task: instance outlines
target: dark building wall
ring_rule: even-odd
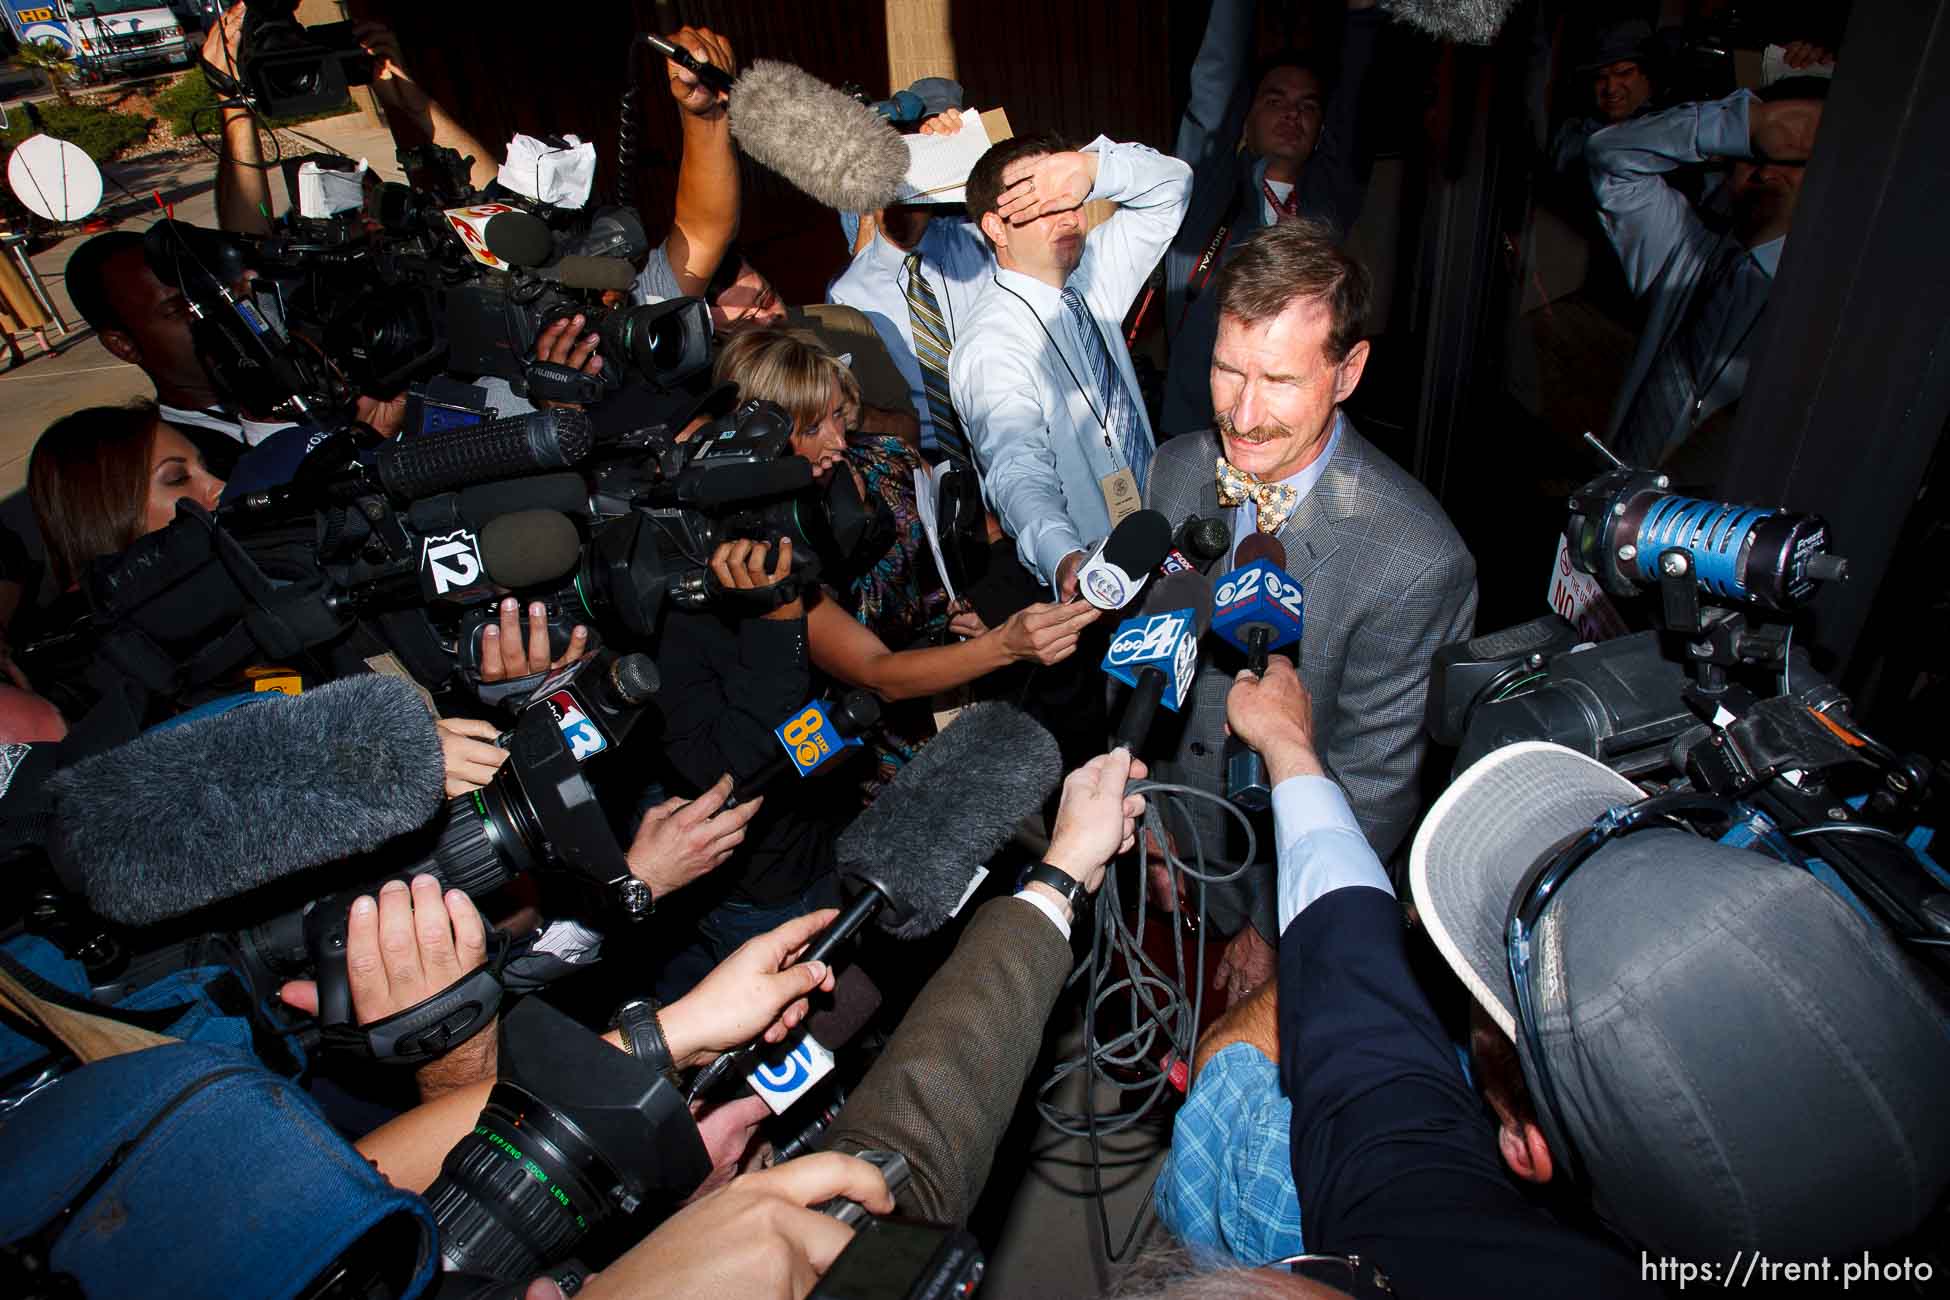
[[[757,56],[789,61],[832,84],[857,83],[875,97],[888,93],[885,6],[877,0],[681,0],[664,4],[604,0],[531,8],[527,22],[450,0],[352,0],[354,15],[387,21],[396,29],[415,77],[486,145],[499,150],[514,131],[574,133],[598,146],[600,188],[613,184],[616,131],[627,44],[635,30],[672,31],[686,23],[709,27],[730,38],[742,64]],[[1005,107],[1017,129],[1053,128],[1084,141],[1100,132],[1169,149],[1188,70],[1203,28],[1207,4],[1144,0],[1112,4],[1079,0],[988,0],[957,4],[952,24],[961,80],[973,105]],[[753,257],[791,301],[818,299],[847,256],[835,217],[774,176],[746,162],[742,239]],[[640,57],[640,154],[635,201],[654,237],[667,227],[673,199],[680,133],[658,58]]]

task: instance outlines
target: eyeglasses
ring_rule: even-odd
[[[1807,857],[1758,810],[1743,801],[1689,793],[1672,793],[1612,807],[1599,816],[1589,828],[1560,843],[1531,867],[1514,893],[1506,921],[1507,958],[1515,997],[1517,1027],[1538,1083],[1531,1096],[1548,1133],[1560,1139],[1553,1149],[1573,1181],[1583,1180],[1576,1153],[1568,1139],[1542,1040],[1533,970],[1533,940],[1545,909],[1571,874],[1614,838],[1655,824],[1692,831],[1681,818],[1706,818],[1730,824],[1747,823],[1760,843],[1785,861],[1808,869]]]
[[[1265,1267],[1291,1266],[1297,1276],[1328,1285],[1350,1295],[1366,1294],[1372,1291],[1393,1295],[1392,1287],[1387,1277],[1374,1265],[1366,1265],[1369,1280],[1365,1291],[1362,1283],[1363,1261],[1360,1255],[1345,1255],[1304,1253],[1269,1262]]]

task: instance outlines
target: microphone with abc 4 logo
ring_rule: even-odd
[[[1212,630],[1246,654],[1248,669],[1263,677],[1270,652],[1299,643],[1303,630],[1304,593],[1300,583],[1284,571],[1284,546],[1272,535],[1256,533],[1240,543],[1236,556],[1241,565],[1219,581]],[[1229,737],[1224,751],[1228,801],[1249,812],[1260,812],[1270,806],[1271,791],[1262,757],[1236,737]]]
[[[1107,675],[1133,688],[1113,738],[1113,744],[1136,751],[1148,734],[1159,704],[1178,712],[1189,692],[1196,668],[1198,642],[1212,618],[1214,597],[1211,582],[1196,571],[1184,571],[1159,580],[1138,616],[1124,621],[1113,636],[1102,666]]]

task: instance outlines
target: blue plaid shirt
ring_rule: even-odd
[[[1300,1210],[1291,1164],[1290,1139],[1291,1103],[1281,1090],[1278,1067],[1253,1045],[1237,1041],[1218,1051],[1204,1067],[1176,1118],[1171,1147],[1157,1181],[1155,1195],[1159,1219],[1196,1254],[1229,1257],[1254,1267],[1303,1252]]]
[[[1222,1265],[1229,1259],[1255,1267],[1305,1252],[1290,1146],[1291,1103],[1281,1089],[1278,1066],[1252,1044],[1237,1042],[1225,1046],[1207,1062],[1175,1120],[1172,1143],[1154,1188],[1158,1218],[1195,1254]],[[1466,1047],[1455,1047],[1466,1078],[1471,1074]]]

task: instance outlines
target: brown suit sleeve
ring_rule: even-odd
[[[1074,962],[1069,945],[1047,917],[1031,904],[1011,897],[991,900],[977,912],[950,958],[922,991],[887,1048],[840,1110],[826,1148],[849,1153],[876,1147],[904,1155],[912,1177],[899,1199],[900,1212],[937,1223],[961,1224],[972,1209],[988,1177],[997,1145],[1011,1120],[1041,1046],[1045,1024]]]

